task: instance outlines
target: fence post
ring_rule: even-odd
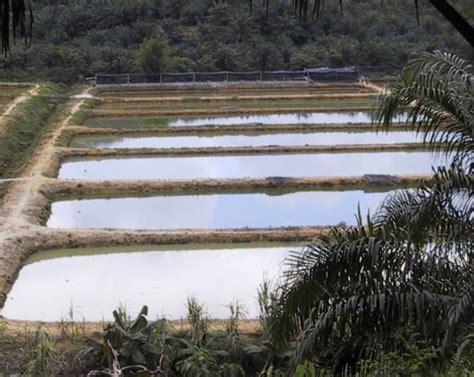
[[[225,81],[228,82],[229,78],[229,74],[227,70],[226,72]]]
[[[95,74],[95,83],[97,86],[98,82],[98,74]]]
[[[129,86],[130,82],[130,74],[127,74],[127,83]]]
[[[195,84],[196,80],[196,75],[194,71],[193,73],[193,81]]]
[[[164,82],[163,81],[163,75],[164,74],[160,73],[160,83]]]
[[[259,74],[260,80],[261,81],[263,81],[263,73],[264,72],[260,71],[260,76]]]

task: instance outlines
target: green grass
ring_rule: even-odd
[[[17,86],[1,85],[0,83],[0,95],[5,96],[18,96],[24,93],[28,90],[31,89],[31,85],[22,86],[24,85]]]
[[[37,140],[50,126],[50,117],[62,100],[45,96],[35,96],[20,105],[7,117],[2,134],[0,136],[0,178],[14,177],[28,159],[36,145]],[[42,87],[41,94],[58,94],[65,90],[55,85],[49,84]]]

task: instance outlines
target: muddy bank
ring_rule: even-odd
[[[308,190],[329,191],[343,191],[356,189],[373,192],[390,190],[396,187],[414,187],[422,183],[430,182],[431,176],[401,176],[379,175],[367,175],[356,177],[315,178],[288,178],[278,177],[258,179],[211,179],[176,181],[162,180],[105,181],[60,180],[51,180],[44,184],[41,190],[44,199],[38,200],[37,210],[46,205],[48,201],[68,197],[140,196],[160,194],[184,195],[192,193],[245,192],[287,192]]]
[[[377,93],[352,93],[330,94],[307,94],[299,95],[295,94],[283,95],[264,95],[260,96],[250,95],[226,96],[204,97],[142,97],[144,98],[136,97],[100,97],[102,103],[173,103],[220,102],[232,101],[238,102],[253,101],[257,102],[264,101],[277,101],[286,100],[290,101],[295,100],[324,100],[330,99],[337,100],[352,99],[369,98]]]
[[[241,81],[215,82],[191,83],[161,83],[139,84],[118,84],[102,85],[96,86],[93,90],[93,94],[98,94],[106,92],[125,92],[132,93],[138,91],[158,91],[169,90],[178,91],[209,90],[218,90],[223,92],[227,89],[236,90],[250,90],[255,91],[269,89],[278,89],[278,88],[298,90],[302,88],[312,89],[337,88],[345,88],[364,89],[367,87],[358,83],[337,82],[325,83],[312,83],[305,81],[294,81],[290,82],[276,81],[264,81],[260,82],[254,81],[245,82]]]
[[[169,157],[178,156],[195,156],[244,155],[260,155],[283,154],[306,154],[329,153],[374,152],[413,151],[428,149],[423,143],[401,143],[399,144],[369,144],[363,145],[359,144],[353,145],[327,145],[283,146],[241,147],[211,147],[191,148],[187,147],[177,148],[161,148],[115,149],[69,148],[64,148],[60,150],[60,159],[62,163],[66,158],[79,157],[135,157],[133,156],[142,157],[165,156]]]

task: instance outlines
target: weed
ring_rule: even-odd
[[[209,320],[207,312],[205,308],[204,304],[198,302],[195,297],[188,297],[187,302],[187,307],[188,313],[187,318],[189,322],[190,328],[190,337],[192,341],[195,345],[199,347],[205,344],[206,342],[209,331]]]
[[[49,335],[39,326],[34,333],[29,335],[27,338],[25,356],[23,363],[22,372],[24,375],[43,376],[51,376],[53,366],[57,368],[58,357],[54,341],[50,339]]]

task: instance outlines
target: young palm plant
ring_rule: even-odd
[[[335,373],[355,372],[358,361],[374,359],[387,352],[404,353],[408,340],[420,349],[434,349],[437,355],[432,365],[442,368],[468,334],[473,332],[474,276],[472,262],[474,237],[472,215],[474,192],[473,184],[474,112],[472,66],[454,55],[436,52],[432,54],[424,54],[411,61],[401,75],[401,82],[381,99],[377,117],[380,124],[389,128],[392,117],[401,112],[408,112],[408,125],[415,125],[427,144],[437,153],[448,157],[452,162],[449,166],[435,169],[433,181],[412,190],[401,191],[387,198],[373,217],[368,215],[365,224],[359,211],[357,227],[334,229],[327,235],[310,243],[302,252],[293,252],[287,259],[283,282],[278,289],[278,298],[268,322],[271,337],[277,344],[284,345],[294,338],[298,338],[298,346],[293,358],[293,366],[310,359],[332,368]]]

